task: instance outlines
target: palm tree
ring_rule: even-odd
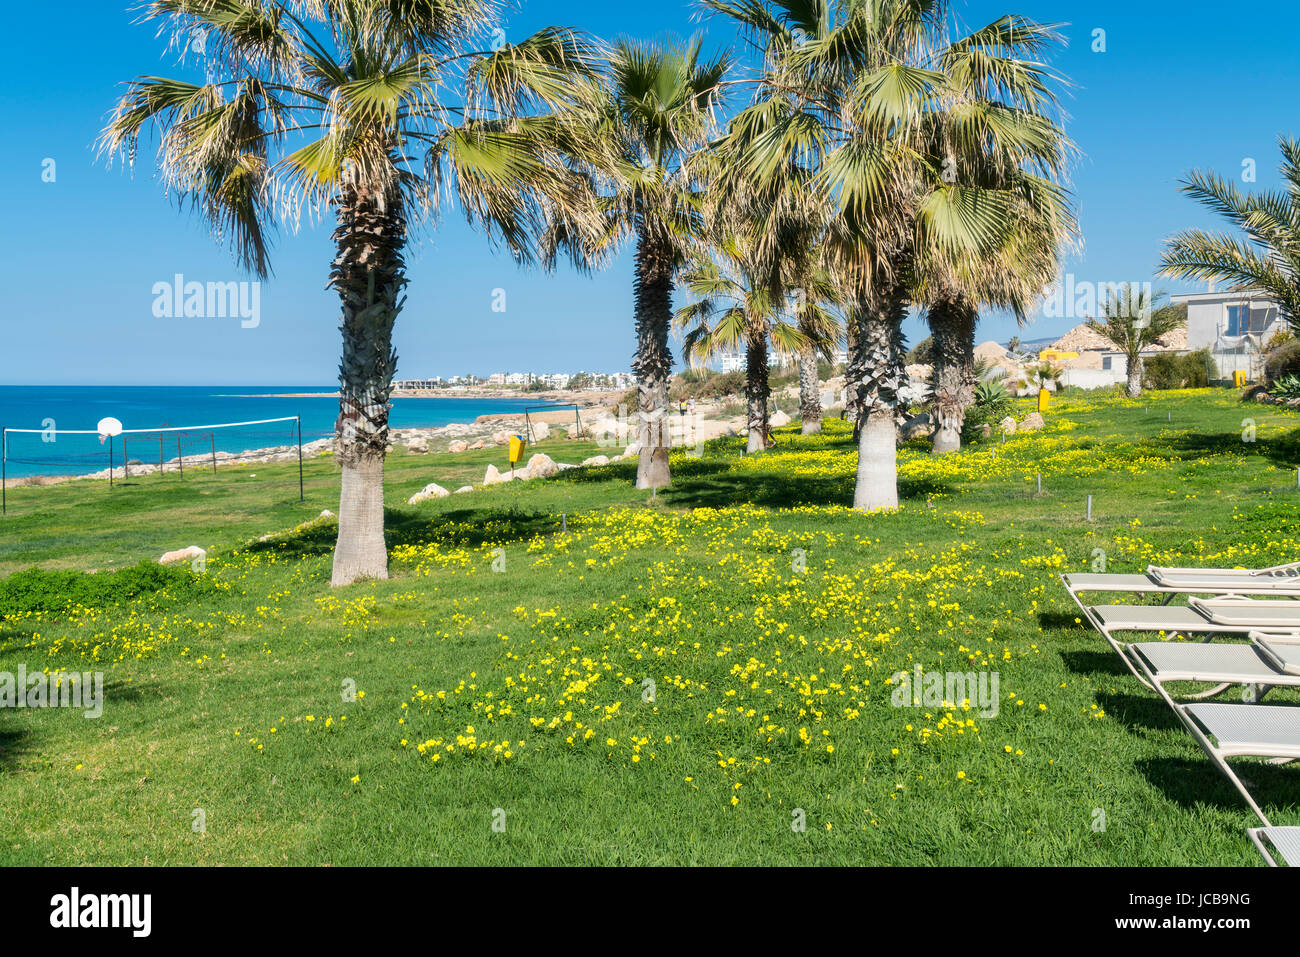
[[[1124,284],[1118,290],[1110,289],[1101,305],[1101,319],[1089,319],[1086,323],[1087,327],[1111,342],[1127,359],[1127,393],[1130,398],[1141,396],[1144,367],[1142,353],[1152,346],[1162,344],[1161,340],[1170,333],[1184,326],[1186,322],[1186,315],[1175,307],[1156,308],[1156,304],[1166,296],[1163,292],[1152,293],[1147,287],[1134,284]]]
[[[468,218],[502,239],[517,258],[526,261],[541,215],[575,219],[587,208],[581,180],[567,173],[562,157],[567,125],[553,112],[571,110],[595,78],[595,46],[576,33],[553,26],[492,52],[485,49],[501,23],[497,0],[150,0],[142,10],[181,48],[196,30],[206,34],[203,82],[143,76],[130,83],[100,139],[103,151],[135,158],[139,133],[151,124],[161,131],[158,164],[166,189],[190,200],[241,265],[263,279],[270,271],[268,231],[277,223],[296,227],[301,212],[333,214],[335,255],[328,278],[341,303],[342,350],[336,448],[342,472],[338,535],[331,582],[335,585],[388,576],[383,509],[383,474],[395,356],[391,337],[407,281],[403,255],[411,222],[436,210],[444,191],[457,195]]]
[[[832,362],[834,351],[843,334],[843,323],[836,310],[840,304],[840,294],[828,272],[823,268],[807,269],[793,284],[793,312],[797,328],[805,343],[799,353],[801,435],[819,434],[822,429],[822,412],[819,366],[821,358]]]
[[[816,195],[809,205],[824,212],[828,256],[851,298],[847,310],[850,358],[847,382],[858,410],[859,458],[854,507],[868,509],[897,506],[896,425],[900,389],[904,383],[901,325],[918,279],[917,250],[944,248],[959,256],[998,249],[1015,194],[1003,184],[984,185],[953,178],[949,164],[935,165],[933,150],[936,111],[957,114],[950,127],[972,142],[1002,142],[1022,135],[1025,124],[1004,122],[1045,94],[1051,76],[1035,57],[1056,36],[1051,28],[1017,17],[1004,17],[966,36],[947,43],[948,3],[939,0],[703,0],[708,7],[737,21],[764,58],[754,103],[731,123],[731,133],[748,157],[742,172],[763,178],[797,161],[811,172]],[[1030,155],[1038,148],[1030,141],[997,150]],[[982,111],[970,109],[970,90],[979,90],[988,103]]]
[[[1289,137],[1281,137],[1278,144],[1283,157],[1280,169],[1286,190],[1245,195],[1231,182],[1211,173],[1194,171],[1182,181],[1181,190],[1220,215],[1245,234],[1245,242],[1230,236],[1193,230],[1178,233],[1168,241],[1162,264],[1161,275],[1188,280],[1227,280],[1232,290],[1261,289],[1269,294],[1292,329],[1300,334],[1300,143]]]
[[[695,363],[723,351],[743,349],[746,357],[747,451],[753,453],[770,447],[769,407],[769,341],[781,354],[796,354],[806,345],[797,325],[789,320],[785,286],[779,266],[756,257],[753,239],[734,232],[719,240],[712,255],[699,255],[682,273],[682,283],[695,300],[677,311],[676,322],[687,331],[684,341],[686,356]]]
[[[668,344],[676,273],[690,256],[702,231],[698,153],[715,131],[715,115],[730,62],[727,56],[703,57],[701,37],[684,43],[670,38],[654,42],[618,40],[609,56],[604,94],[594,108],[577,111],[572,122],[584,130],[587,148],[578,153],[579,164],[600,190],[599,211],[603,218],[602,232],[595,237],[570,232],[567,220],[554,225],[548,236],[548,251],[564,248],[587,265],[607,260],[626,239],[635,245],[634,319],[637,343],[632,367],[638,383],[638,489],[657,489],[670,485],[668,392],[674,359]]]
[[[933,391],[932,408],[936,424],[932,451],[938,455],[959,449],[966,410],[974,401],[977,376],[974,349],[979,307],[992,306],[1012,311],[1020,322],[1026,322],[1045,285],[1058,273],[1061,247],[1072,240],[1076,226],[1063,193],[1050,181],[1016,172],[1010,181],[1023,192],[1011,205],[1002,246],[979,255],[948,254],[940,248],[937,256],[921,257],[929,271],[930,288],[922,290],[919,297],[928,303],[927,320],[932,331]]]

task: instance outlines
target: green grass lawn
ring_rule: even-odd
[[[1255,865],[1249,810],[1156,697],[1130,677],[1099,637],[1081,624],[1056,575],[1105,560],[1111,572],[1160,564],[1265,565],[1300,559],[1300,422],[1291,412],[1240,405],[1234,392],[1206,391],[1055,403],[1045,431],[981,444],[936,461],[916,442],[900,452],[901,510],[869,515],[849,511],[856,455],[840,422],[809,440],[783,429],[773,452],[742,458],[739,438],[712,443],[699,457],[674,456],[674,487],[654,497],[632,489],[632,462],[406,506],[407,497],[432,480],[449,488],[476,481],[503,452],[390,457],[387,493],[393,580],[330,591],[329,566],[338,476],[328,456],[307,462],[305,503],[298,503],[297,466],[263,465],[140,479],[114,489],[89,481],[12,491],[0,534],[0,576],[30,568],[100,572],[69,608],[53,598],[66,586],[19,575],[0,582],[0,669],[103,670],[106,710],[97,721],[65,709],[0,711],[0,864],[407,864],[686,863]],[[923,670],[997,673],[998,708],[894,707],[892,675]],[[1300,823],[1300,769],[1251,763],[1242,772],[1274,824]],[[181,569],[145,587],[133,564],[194,543],[210,549],[205,573]],[[540,447],[559,461],[578,462],[598,449],[558,441]]]

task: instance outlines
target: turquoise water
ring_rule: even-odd
[[[330,393],[335,386],[147,387],[0,386],[0,428],[17,429],[95,430],[100,419],[111,416],[120,420],[126,430],[200,426],[213,424],[301,416],[303,443],[333,434],[339,400],[331,397],[288,398],[266,397],[291,393]],[[6,436],[5,473],[11,477],[44,474],[80,474],[105,469],[108,464],[108,446],[100,443],[97,436],[45,435],[10,433]],[[183,456],[209,453],[214,439],[216,451],[236,452],[297,442],[296,423],[290,422],[228,430],[194,431],[127,438],[130,459],[156,463],[161,453],[169,460],[177,455],[177,440]],[[427,399],[395,399],[390,421],[394,428],[434,427],[454,423],[471,423],[480,415],[520,412],[527,407],[546,404],[532,399],[431,398]],[[121,448],[115,450],[120,465]]]

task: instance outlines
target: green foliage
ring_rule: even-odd
[[[6,614],[29,613],[55,614],[73,604],[96,609],[124,603],[139,596],[165,591],[178,602],[191,600],[210,590],[202,576],[196,574],[187,566],[164,566],[143,559],[139,564],[115,572],[87,573],[68,570],[49,571],[37,568],[20,571],[0,580],[0,611]]]
[[[976,388],[976,401],[966,412],[962,433],[963,442],[968,443],[981,437],[980,429],[986,424],[995,427],[1004,418],[1012,413],[1014,407],[1013,398],[1010,393],[1001,383],[989,382],[980,382]]]
[[[1266,382],[1271,383],[1288,375],[1300,374],[1300,340],[1293,340],[1283,344],[1269,353],[1266,358],[1264,369]]]
[[[1277,397],[1285,400],[1300,399],[1300,376],[1289,374],[1275,381],[1272,386],[1272,393]]]
[[[1167,353],[1149,357],[1144,359],[1144,388],[1162,390],[1205,387],[1218,376],[1208,348],[1182,355]]]
[[[910,349],[905,360],[908,365],[933,363],[933,336],[927,336]]]
[[[669,396],[674,400],[694,398],[698,400],[710,400],[744,394],[745,376],[743,370],[724,373],[707,370],[691,370],[703,374],[698,377],[683,375],[674,384]]]

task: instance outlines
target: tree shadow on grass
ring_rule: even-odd
[[[559,518],[548,512],[526,511],[513,507],[497,510],[486,507],[457,509],[431,516],[405,510],[385,509],[385,537],[389,550],[405,545],[418,545],[441,539],[447,543],[465,547],[476,547],[487,542],[506,543],[529,539],[536,534],[558,530]],[[264,542],[253,542],[245,548],[250,553],[269,552],[294,558],[316,557],[333,554],[337,539],[337,525],[332,522],[320,522]]]
[[[1060,651],[1060,657],[1068,669],[1076,674],[1089,675],[1121,676],[1129,672],[1119,661],[1115,653],[1107,645],[1105,651]]]
[[[1194,433],[1167,438],[1153,444],[1175,451],[1184,459],[1214,456],[1238,456],[1261,455],[1277,467],[1293,469],[1300,465],[1300,428],[1281,436],[1256,437],[1253,441],[1246,441],[1244,437],[1246,427],[1240,432],[1216,433]],[[1244,413],[1244,418],[1250,418],[1248,408]]]
[[[24,728],[9,727],[0,729],[0,771],[14,769],[21,763],[23,759],[34,752],[32,748],[33,738],[30,729]]]
[[[1134,766],[1151,784],[1180,806],[1189,810],[1208,805],[1250,814],[1249,807],[1230,781],[1219,771],[1208,757],[1186,759],[1166,757],[1136,761]],[[1299,811],[1295,796],[1300,793],[1300,767],[1295,763],[1288,765],[1272,765],[1252,759],[1230,759],[1230,765],[1262,809],[1273,819],[1295,819]]]

